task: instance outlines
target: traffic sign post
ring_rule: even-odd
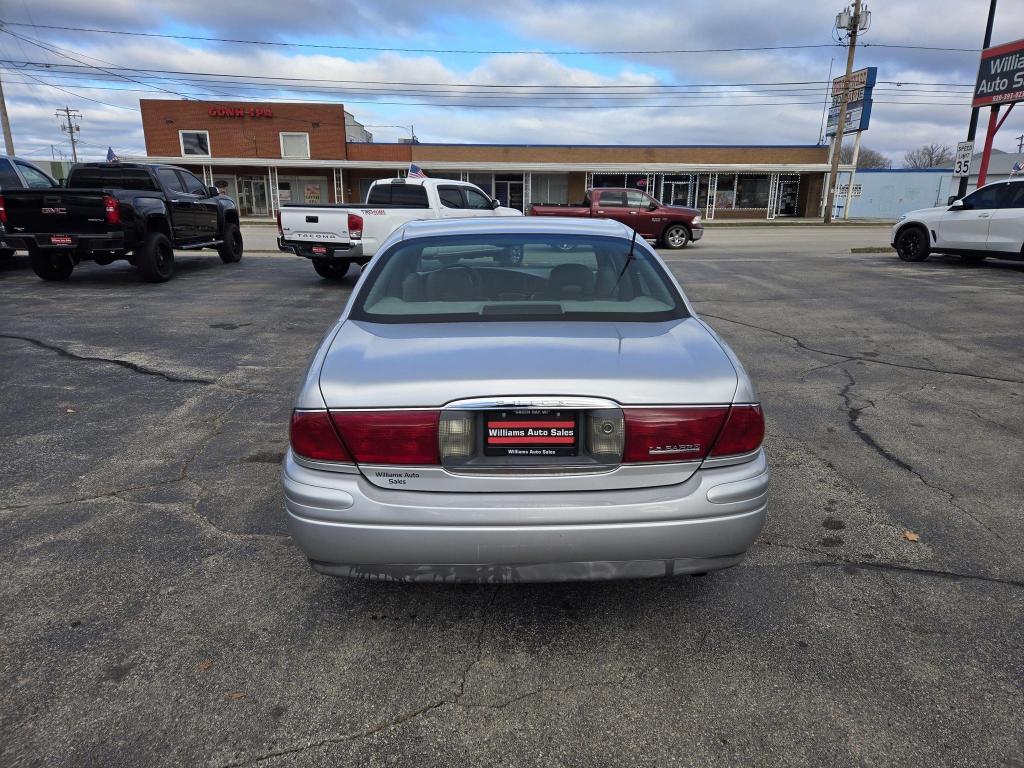
[[[970,168],[974,150],[974,141],[962,141],[957,145],[953,176],[955,178],[968,178],[970,174]]]

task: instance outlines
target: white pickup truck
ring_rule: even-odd
[[[410,221],[427,219],[505,216],[522,216],[521,212],[515,209],[502,207],[498,201],[489,197],[475,185],[461,181],[427,178],[394,178],[377,180],[369,188],[366,204],[299,205],[284,204],[278,212],[278,248],[311,260],[318,274],[327,279],[339,279],[345,276],[351,264],[366,264],[376,252],[380,244],[399,227]]]

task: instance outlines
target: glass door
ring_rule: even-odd
[[[663,198],[662,202],[668,205],[681,206],[691,206],[690,187],[690,181],[683,182],[665,182],[664,189]]]
[[[269,211],[266,180],[262,178],[241,178],[239,182],[239,206],[240,214],[244,216],[269,216]]]
[[[494,183],[494,195],[500,202],[502,206],[523,210],[524,204],[524,184],[522,175],[518,174],[514,176],[496,175]]]
[[[778,185],[777,202],[777,216],[795,216],[797,212],[797,204],[799,180],[780,180]]]

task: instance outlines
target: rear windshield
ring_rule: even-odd
[[[576,320],[603,321],[661,321],[686,317],[685,305],[662,265],[642,243],[619,238],[525,234],[484,234],[414,239],[398,243],[382,254],[364,283],[352,309],[351,318],[381,323]]]
[[[374,205],[392,205],[421,208],[429,208],[426,190],[422,185],[406,184],[385,184],[373,186],[370,190],[366,203]]]
[[[72,169],[66,184],[67,188],[103,188],[126,189],[149,191],[159,191],[147,170],[126,168],[91,168]]]

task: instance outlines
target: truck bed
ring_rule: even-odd
[[[531,205],[529,215],[538,216],[584,217],[591,217],[591,211],[590,207],[568,204],[548,204],[544,205]]]

